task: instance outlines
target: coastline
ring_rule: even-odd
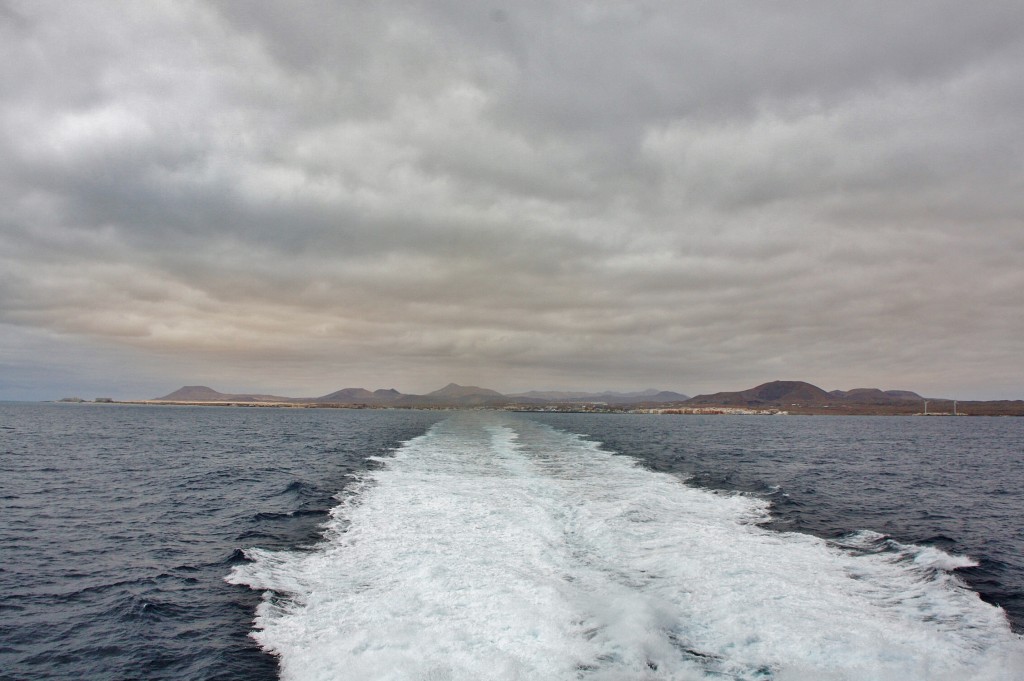
[[[612,405],[596,403],[507,404],[497,405],[424,404],[410,405],[371,404],[355,402],[265,401],[224,400],[220,401],[122,400],[104,399],[100,401],[63,402],[55,399],[52,403],[192,407],[235,407],[254,408],[416,410],[440,411],[463,410],[505,411],[531,413],[611,413],[616,414],[750,416],[909,416],[937,417],[998,416],[1024,416],[1024,401],[981,401],[959,402],[957,414],[952,411],[952,400],[948,410],[942,401],[932,401],[938,408],[925,414],[917,404],[878,405],[869,404],[813,405],[752,405],[746,408],[733,405],[711,405],[689,406],[682,404],[642,405]]]

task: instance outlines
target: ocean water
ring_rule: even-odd
[[[139,407],[97,405],[0,405],[0,677],[15,679],[933,679],[1024,679],[1024,527],[1024,423],[1015,419],[952,418],[732,417]]]
[[[233,565],[245,560],[240,549],[255,546],[292,551],[317,541],[336,493],[352,481],[350,476],[376,467],[367,457],[385,455],[403,441],[423,433],[440,416],[426,412],[377,412],[323,410],[52,404],[0,404],[0,679],[78,679],[257,680],[278,678],[276,660],[262,651],[248,635],[260,595],[223,581]]]

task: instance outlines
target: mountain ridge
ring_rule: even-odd
[[[875,406],[907,406],[924,400],[918,393],[904,390],[883,390],[876,388],[859,388],[827,391],[805,381],[775,380],[745,390],[720,392],[689,397],[683,393],[650,389],[632,392],[536,391],[508,394],[474,385],[467,386],[451,383],[437,390],[422,395],[402,393],[392,388],[371,391],[360,387],[343,388],[319,397],[298,398],[256,393],[222,393],[204,385],[187,385],[169,394],[152,400],[156,402],[236,403],[260,403],[428,407],[438,406],[499,407],[518,405],[575,404],[603,405],[621,407],[665,404],[695,406],[714,406],[752,408],[765,407],[784,408],[788,407]]]
[[[203,385],[184,386],[166,395],[149,400],[155,402],[239,403],[358,404],[372,406],[393,406],[408,407],[450,405],[457,406],[505,406],[517,404],[577,403],[627,404],[682,402],[689,398],[682,393],[652,389],[637,392],[533,391],[515,394],[504,394],[488,388],[450,383],[442,388],[422,395],[402,393],[392,388],[371,391],[360,387],[343,388],[319,397],[300,398],[254,393],[223,393]]]

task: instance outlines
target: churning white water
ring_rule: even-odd
[[[691,488],[674,476],[652,472],[578,437],[509,414],[459,413],[403,446],[348,491],[333,513],[323,542],[309,551],[246,551],[252,562],[236,567],[227,580],[268,592],[257,614],[256,641],[280,657],[283,679],[506,680],[610,679],[943,680],[1024,678],[1024,642],[1012,633],[1001,610],[985,603],[951,573],[972,562],[931,548],[897,545],[865,532],[833,544],[813,536],[762,529],[768,504],[754,497]]]

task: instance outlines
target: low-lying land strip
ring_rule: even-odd
[[[360,388],[346,388],[320,397],[296,398],[262,394],[235,394],[221,393],[205,386],[186,386],[163,397],[146,400],[116,401],[109,398],[96,398],[95,402],[124,404],[298,408],[318,408],[501,409],[515,411],[675,414],[769,415],[911,415],[934,416],[1024,416],[1024,400],[976,401],[959,401],[943,398],[925,398],[911,391],[868,388],[826,391],[803,381],[773,381],[743,391],[723,392],[692,397],[676,392],[651,390],[633,393],[611,392],[594,393],[576,392],[533,392],[508,395],[484,388],[451,384],[426,395],[405,394],[393,389],[368,390]],[[79,398],[63,398],[68,402],[85,402]]]

